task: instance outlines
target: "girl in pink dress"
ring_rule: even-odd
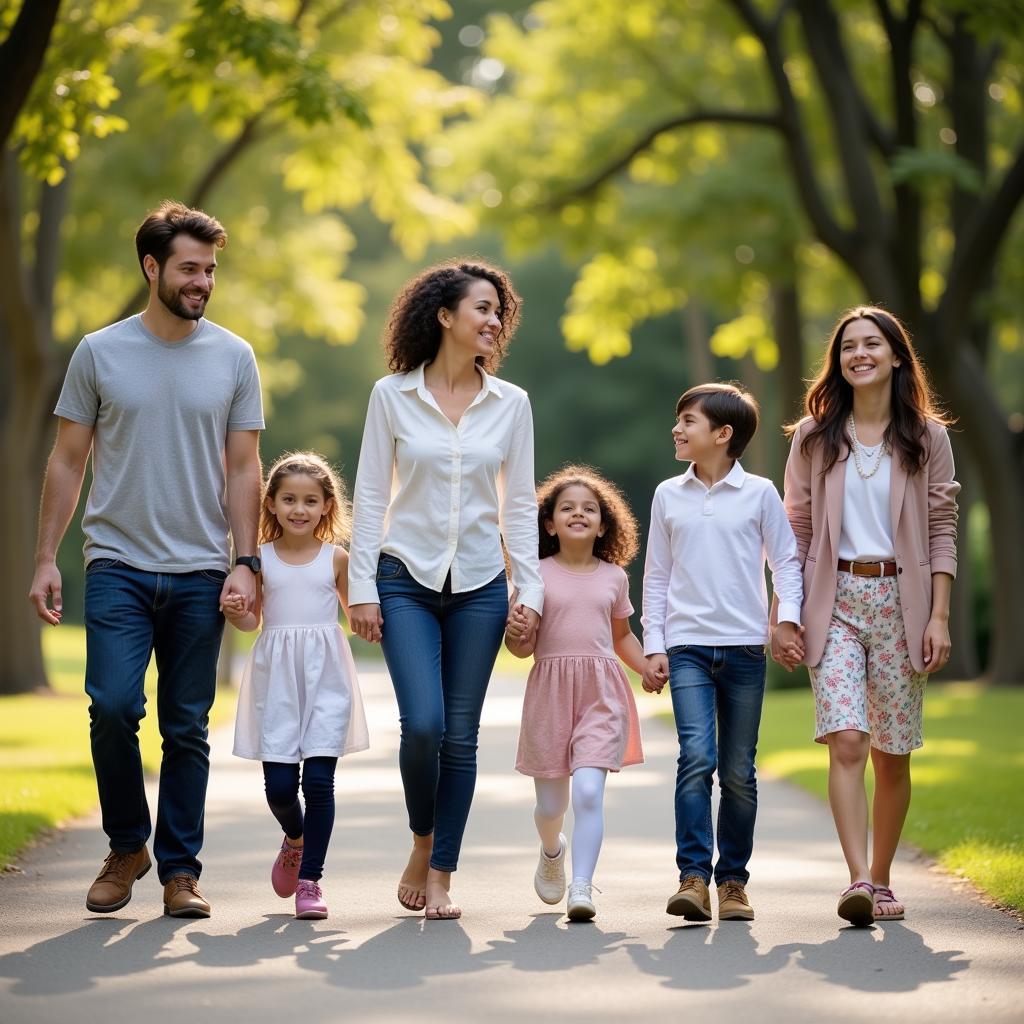
[[[639,723],[632,690],[618,659],[640,674],[646,666],[642,646],[629,627],[630,606],[626,567],[638,551],[637,524],[620,490],[587,467],[569,465],[548,478],[539,488],[540,568],[545,586],[545,609],[539,628],[531,633],[526,617],[514,606],[506,632],[506,647],[518,657],[535,656],[525,695],[516,769],[535,780],[537,804],[533,815],[542,844],[533,886],[544,903],[559,904],[566,890],[565,859],[567,841],[561,831],[570,796],[573,804],[572,873],[567,909],[569,920],[591,920],[595,915],[592,880],[603,837],[603,797],[607,773],[643,761]]]

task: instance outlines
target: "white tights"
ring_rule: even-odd
[[[572,878],[592,881],[603,838],[603,800],[607,769],[591,767],[580,767],[571,776],[552,779],[535,778],[536,802],[534,817],[537,829],[545,850],[549,855],[558,855],[559,839],[571,792],[574,820],[572,839]]]

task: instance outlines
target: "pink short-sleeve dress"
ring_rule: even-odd
[[[541,778],[567,777],[580,767],[596,767],[618,772],[622,767],[643,762],[639,720],[630,684],[614,651],[611,624],[612,618],[628,618],[633,611],[628,594],[628,579],[622,567],[601,561],[595,571],[581,574],[561,566],[552,556],[539,562],[545,586],[545,604],[524,701],[516,769],[525,775]]]

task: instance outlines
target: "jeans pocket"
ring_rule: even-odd
[[[407,570],[403,562],[399,559],[391,555],[383,554],[379,556],[376,580],[378,581],[398,578]]]
[[[765,660],[766,656],[764,645],[741,645],[741,649],[743,653],[753,658],[760,660]]]
[[[89,562],[85,570],[87,575],[93,572],[111,568],[122,564],[119,559],[113,558],[96,558]]]
[[[667,656],[670,657],[685,652],[691,645],[686,644],[682,645],[677,645],[670,648],[666,651]]]
[[[198,574],[205,579],[222,585],[228,576],[227,572],[220,570],[204,569],[198,571]]]

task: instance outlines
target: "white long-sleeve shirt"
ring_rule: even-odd
[[[519,601],[540,613],[543,609],[543,584],[539,571],[532,410],[525,390],[480,371],[482,388],[455,426],[441,410],[424,383],[424,365],[412,371],[383,378],[376,383],[370,396],[354,492],[354,518],[349,573],[349,604],[380,603],[375,580],[380,552],[399,558],[419,584],[440,593],[450,571],[453,594],[478,589],[503,570],[502,537],[508,550]]]
[[[713,646],[758,645],[768,642],[769,610],[764,569],[766,557],[780,603],[778,620],[800,624],[802,577],[794,535],[778,492],[770,480],[745,472],[737,461],[726,476],[708,489],[696,475],[692,463],[685,473],[662,482],[654,494],[643,585],[644,654],[664,653],[670,648],[684,644]]]

